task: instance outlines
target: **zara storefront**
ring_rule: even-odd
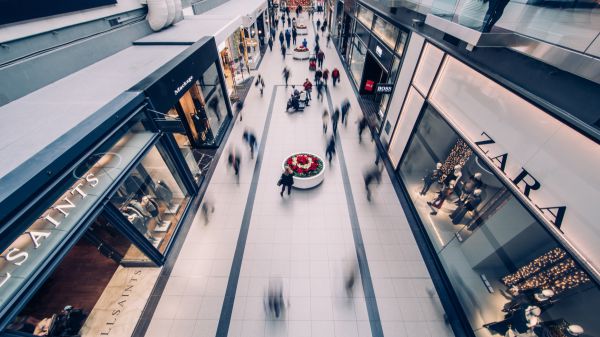
[[[600,199],[600,147],[596,141],[582,134],[524,98],[509,90],[423,39],[414,70],[408,77],[410,83],[401,102],[400,113],[390,132],[388,153],[412,210],[419,220],[421,230],[428,237],[431,250],[438,260],[469,325],[475,336],[600,336],[600,322],[597,318],[597,309],[600,305],[599,273],[600,259],[600,233],[595,210]]]
[[[147,109],[147,101],[141,92],[126,92],[48,146],[2,180],[5,189],[0,202],[2,209],[0,276],[0,330],[3,336],[130,336],[135,327],[166,258],[184,221],[191,212],[193,197],[198,193],[198,186],[172,134],[160,131]],[[11,186],[10,182],[19,181],[19,175],[25,183],[20,186]]]

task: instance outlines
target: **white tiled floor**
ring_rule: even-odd
[[[347,298],[343,284],[344,273],[356,260],[355,247],[338,157],[326,169],[326,179],[322,185],[310,191],[293,190],[291,198],[280,198],[276,184],[281,172],[281,163],[289,154],[299,151],[313,152],[323,157],[326,139],[321,130],[321,114],[327,103],[314,101],[304,113],[291,115],[283,112],[287,95],[284,87],[278,87],[267,141],[259,145],[265,149],[229,331],[231,337],[249,336],[356,337],[372,336],[362,285],[358,282],[353,298]],[[215,336],[255,164],[241,142],[241,136],[245,128],[253,130],[260,141],[274,84],[281,84],[282,59],[277,40],[272,53],[267,52],[259,70],[265,78],[265,95],[261,98],[255,87],[250,90],[243,112],[243,122],[237,121],[225,147],[237,146],[243,153],[240,183],[236,182],[226,163],[226,156],[222,156],[207,192],[207,198],[215,203],[216,209],[209,224],[205,225],[199,216],[195,219],[148,330],[147,336]],[[443,310],[390,181],[385,173],[382,183],[373,193],[373,203],[367,203],[362,174],[375,158],[374,145],[368,141],[358,144],[356,126],[353,122],[359,117],[358,103],[335,50],[327,47],[325,67],[341,69],[342,84],[330,88],[334,106],[338,106],[343,98],[348,97],[353,107],[347,129],[340,126],[340,136],[385,336],[413,336],[434,337],[453,336],[452,331],[443,322]],[[265,313],[264,296],[270,278],[281,278],[288,307],[283,320],[273,320]],[[313,78],[306,61],[297,61],[288,56],[285,62],[292,72],[290,83],[302,83],[306,77]],[[309,29],[308,41],[313,41],[313,30]]]

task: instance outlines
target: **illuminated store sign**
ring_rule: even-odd
[[[480,134],[485,138],[482,140],[474,141],[478,148],[482,150],[489,160],[490,159],[505,175],[509,154],[510,153],[497,153],[489,149],[492,145],[496,143],[485,131]],[[538,190],[542,187],[541,183],[524,168],[521,167],[521,171],[514,177],[508,177],[511,181],[522,193],[526,197],[533,202],[530,196],[531,191]],[[543,207],[534,202],[534,204],[544,215],[550,222],[560,229],[566,212],[566,206],[557,206]]]
[[[8,285],[13,278],[23,280],[21,269],[26,270],[31,270],[29,265],[35,263],[30,261],[37,258],[38,262],[45,256],[37,250],[46,250],[49,242],[57,243],[61,240],[54,237],[64,236],[66,232],[76,224],[78,219],[77,212],[85,204],[92,203],[95,199],[91,194],[91,190],[99,184],[99,180],[94,173],[88,173],[81,179],[39,218],[16,240],[0,256],[6,262],[0,262],[0,290]]]

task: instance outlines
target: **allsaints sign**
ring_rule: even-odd
[[[80,180],[50,208],[18,239],[7,249],[0,256],[6,261],[0,269],[0,290],[9,283],[17,268],[24,268],[29,262],[31,256],[39,256],[43,254],[33,254],[34,251],[44,247],[44,243],[53,234],[52,230],[60,230],[65,228],[60,227],[69,217],[72,212],[80,205],[82,201],[88,197],[89,191],[98,185],[99,179],[92,173],[88,173]]]
[[[530,195],[532,191],[540,190],[542,186],[540,182],[524,168],[522,167],[519,173],[512,177],[507,174],[506,169],[509,158],[509,153],[495,152],[491,149],[496,142],[485,132],[480,133],[485,138],[479,141],[475,141],[476,146],[483,151],[488,158],[493,162],[495,166],[499,168],[523,194],[528,199],[533,202],[537,209],[541,211],[548,220],[560,230],[566,211],[566,206],[538,205],[535,201],[531,199]]]

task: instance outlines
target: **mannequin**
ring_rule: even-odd
[[[450,196],[451,196],[454,191],[455,185],[455,181],[453,180],[449,182],[448,186],[443,189],[439,192],[437,197],[434,201],[430,202],[428,202],[429,205],[438,209],[440,209],[446,199]],[[435,215],[437,214],[437,210],[431,210],[433,211],[429,214]]]
[[[155,192],[158,198],[165,202],[166,204],[171,205],[171,204],[173,197],[173,193],[169,188],[163,181],[159,180],[155,183]]]
[[[445,178],[443,182],[443,183],[445,187],[449,185],[451,183],[450,182],[454,181],[455,185],[459,182],[461,177],[462,177],[462,170],[461,172],[462,166],[460,165],[455,165],[454,168],[453,172],[449,173]]]
[[[482,189],[475,189],[473,193],[467,196],[465,200],[459,203],[459,207],[456,208],[450,215],[453,224],[460,224],[467,212],[473,212],[478,206],[481,202],[481,197]]]
[[[129,202],[128,206],[135,209],[136,210],[142,215],[146,218],[150,217],[151,216],[149,212],[147,211],[145,206],[137,200],[133,199]]]
[[[148,196],[144,196],[142,199],[141,205],[143,206],[145,210],[149,213],[151,217],[155,218],[159,221],[161,221],[159,214],[158,204]]]
[[[460,201],[464,201],[471,194],[477,189],[480,189],[483,184],[481,180],[482,173],[478,172],[472,175],[471,175],[467,181],[463,183],[461,190],[461,194],[459,200]]]
[[[420,195],[424,196],[428,191],[433,183],[439,180],[440,177],[442,172],[442,170],[441,172],[442,164],[438,162],[436,165],[436,168],[431,171],[423,178],[424,184],[422,190],[421,189]]]

